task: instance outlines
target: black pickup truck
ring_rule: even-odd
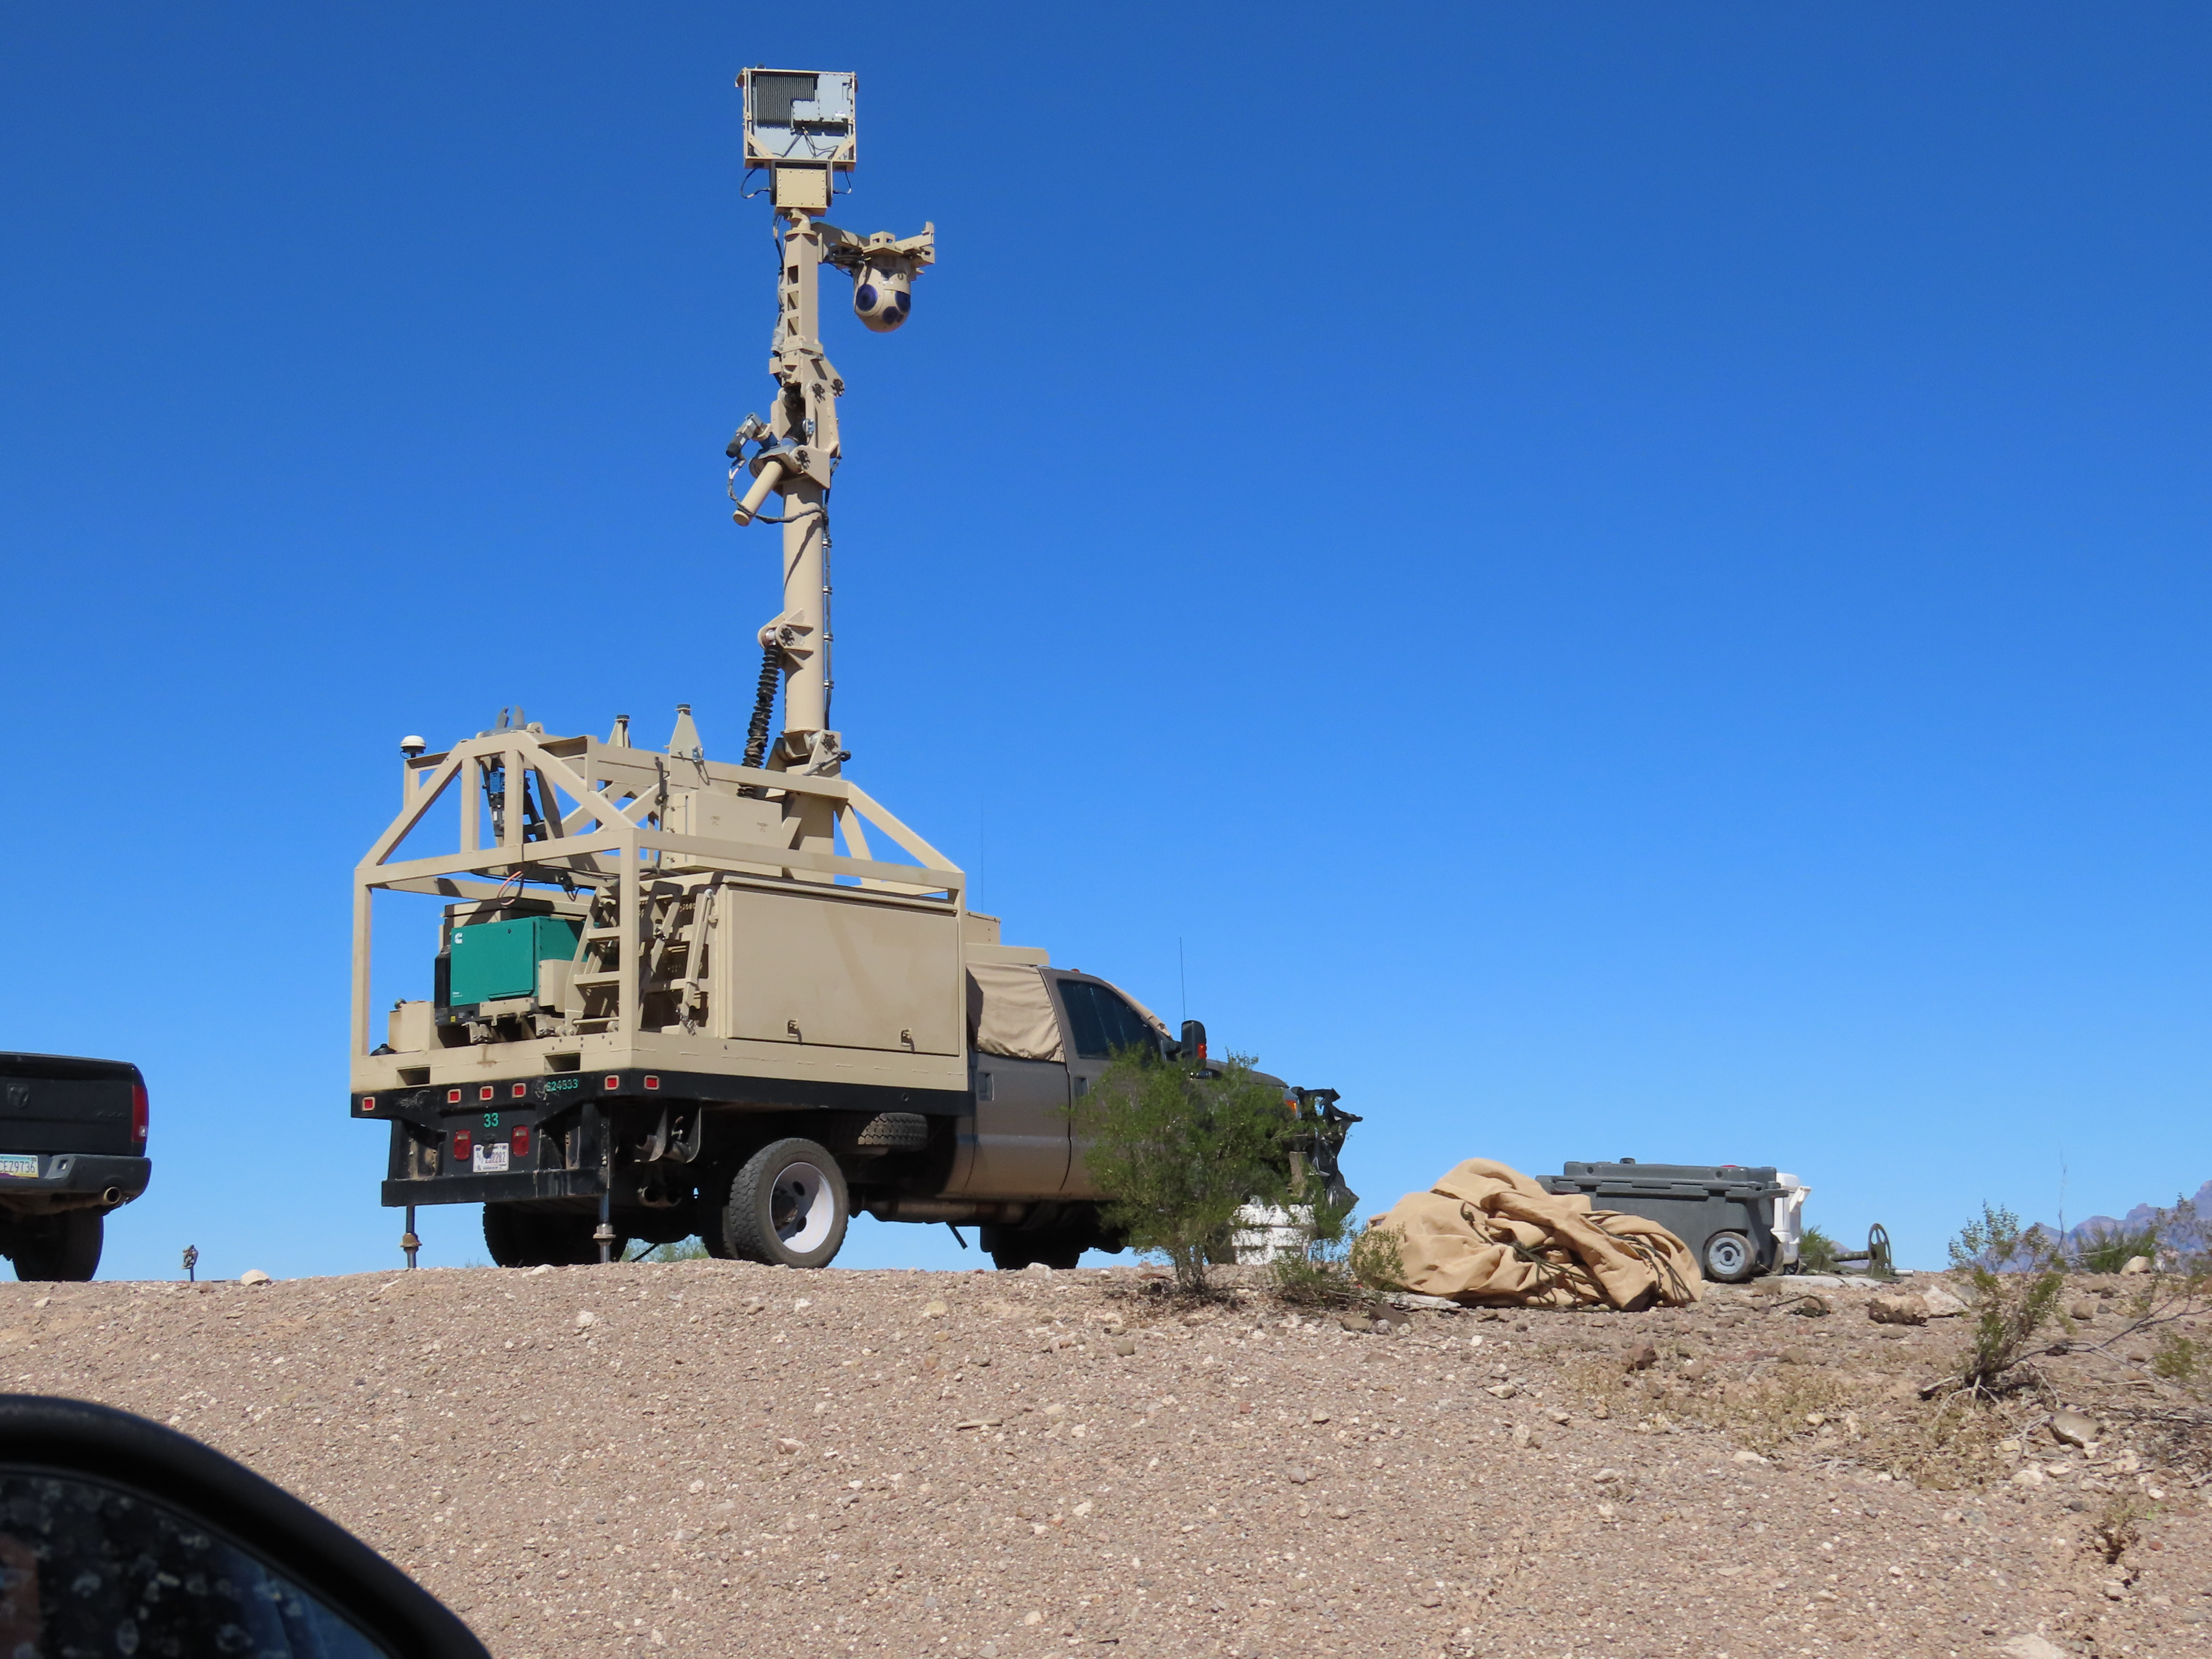
[[[0,1052],[0,1251],[11,1260],[21,1281],[78,1281],[92,1279],[100,1258],[106,1214],[142,1194],[149,1182],[148,1094],[139,1069],[125,1061]]]

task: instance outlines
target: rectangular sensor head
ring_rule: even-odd
[[[854,73],[802,71],[757,68],[743,70],[738,83],[744,97],[744,164],[748,168],[798,167],[813,169],[849,171],[857,160],[855,112],[856,76]]]

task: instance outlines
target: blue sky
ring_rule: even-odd
[[[1920,1263],[1985,1199],[2070,1219],[2196,1188],[2212,1171],[2206,1104],[2205,663],[2211,23],[2201,8],[1407,5],[1360,15],[1321,8],[278,6],[15,6],[0,24],[0,554],[6,561],[9,949],[0,959],[0,1045],[135,1058],[152,1083],[156,1186],[110,1227],[109,1273],[166,1274],[191,1242],[210,1272],[331,1273],[396,1262],[379,1132],[345,1117],[346,873],[392,809],[398,737],[466,735],[519,700],[552,730],[661,729],[690,701],[711,750],[741,747],[757,623],[776,608],[771,533],[729,525],[720,453],[738,417],[766,404],[767,211],[738,198],[736,70],[750,62],[860,72],[863,164],[840,223],[939,235],[910,326],[886,339],[834,319],[848,458],[838,489],[838,718],[866,787],[971,868],[1007,931],[1176,1013],[1204,1017],[1217,1041],[1363,1111],[1350,1173],[1376,1208],[1465,1157],[1775,1162],[1813,1183],[1812,1219],[1853,1238],[1878,1218]],[[963,1265],[945,1231],[865,1225],[846,1262]],[[430,1262],[480,1258],[472,1211],[425,1217]]]

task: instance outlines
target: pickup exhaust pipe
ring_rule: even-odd
[[[118,1206],[123,1202],[123,1195],[119,1188],[110,1186],[104,1189],[101,1194],[101,1203],[110,1206]]]

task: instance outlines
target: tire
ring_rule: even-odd
[[[826,1267],[842,1247],[849,1218],[849,1195],[845,1178],[835,1158],[817,1143],[798,1137],[775,1140],[747,1159],[731,1182],[728,1200],[713,1221],[722,1235],[720,1242],[733,1258],[800,1268]]]
[[[718,1189],[726,1196],[734,1176],[726,1164],[718,1169],[702,1171],[693,1214],[696,1234],[710,1258],[717,1260],[738,1260],[729,1248],[723,1223],[723,1209],[716,1205],[715,1195]]]
[[[1095,1229],[1065,1225],[1051,1231],[1030,1231],[1011,1227],[987,1227],[981,1230],[981,1245],[1000,1271],[1018,1271],[1036,1263],[1062,1271],[1077,1267],[1085,1250],[1091,1247]]]
[[[1080,1248],[1064,1248],[1056,1241],[1048,1237],[1034,1244],[1002,1248],[990,1253],[995,1267],[1000,1271],[1019,1271],[1033,1265],[1041,1265],[1057,1270],[1073,1269],[1079,1265],[1082,1251]]]
[[[1756,1271],[1757,1257],[1747,1237],[1740,1232],[1726,1231],[1711,1235],[1706,1241],[1702,1252],[1701,1264],[1704,1275],[1708,1280],[1726,1283],[1739,1283],[1750,1279]]]
[[[21,1218],[17,1224],[12,1255],[18,1280],[27,1282],[85,1282],[94,1278],[104,1243],[104,1217],[100,1211],[82,1209],[60,1212],[49,1216]]]
[[[1018,1271],[1028,1265],[1032,1258],[1021,1241],[1023,1236],[1014,1228],[985,1224],[979,1231],[979,1243],[982,1252],[990,1257],[998,1271]]]
[[[592,1236],[598,1224],[592,1215],[563,1210],[546,1210],[530,1203],[487,1203],[483,1207],[483,1229],[487,1249],[496,1264],[504,1267],[598,1265],[598,1246]],[[618,1236],[611,1252],[611,1260],[621,1261],[631,1241]]]
[[[527,1206],[510,1203],[487,1202],[483,1207],[482,1225],[485,1244],[494,1263],[501,1267],[528,1267],[548,1263],[550,1241],[540,1214]]]

